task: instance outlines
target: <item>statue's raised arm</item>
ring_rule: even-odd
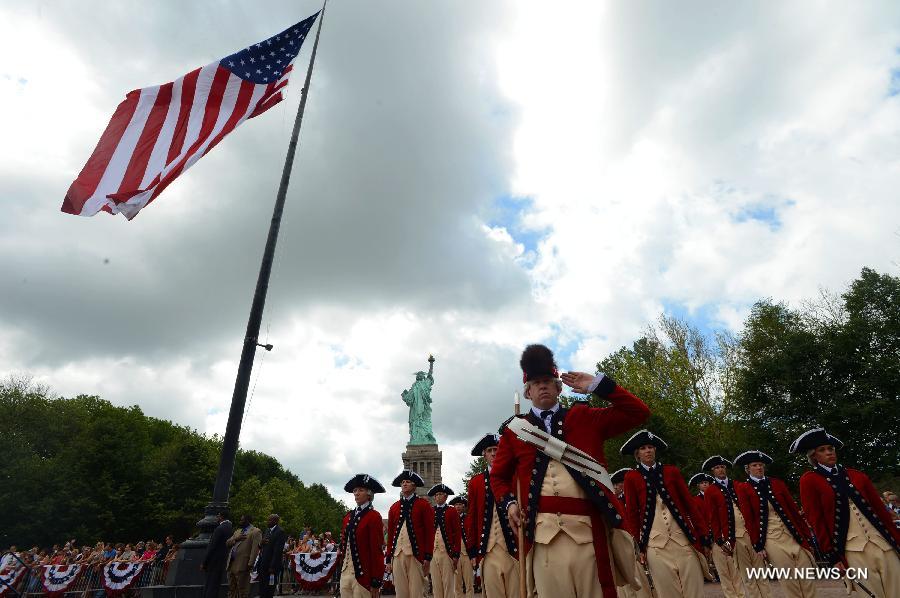
[[[430,380],[432,384],[434,383],[433,372],[433,370],[435,359],[433,355],[429,355],[429,360],[428,358],[429,366],[429,370],[427,376],[429,380]]]

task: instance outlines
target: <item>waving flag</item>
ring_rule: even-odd
[[[283,99],[281,90],[287,85],[292,65],[318,14],[317,13],[278,34],[230,55],[219,61],[194,70],[170,83],[131,91],[117,108],[93,153],[67,193],[61,208],[63,212],[90,217],[102,210],[113,214],[120,213],[130,220],[144,207],[152,201],[176,178],[210,150],[239,124],[266,111]]]

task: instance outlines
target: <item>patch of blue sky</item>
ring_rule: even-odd
[[[888,96],[892,97],[900,95],[900,68],[893,68],[890,72],[890,81],[888,91]]]
[[[343,351],[341,347],[337,345],[331,345],[330,348],[334,356],[334,363],[337,368],[342,368],[350,364],[350,357],[345,353]]]
[[[504,227],[515,242],[521,244],[527,252],[536,253],[538,245],[545,235],[545,231],[536,230],[523,226],[523,215],[533,207],[533,200],[528,197],[518,197],[506,195],[495,199],[488,212],[487,224],[492,227]]]
[[[715,341],[715,333],[728,327],[716,317],[718,306],[711,303],[704,304],[697,307],[691,308],[681,302],[667,299],[662,299],[664,313],[669,316],[673,316],[681,320],[698,329],[705,337],[711,341]]]
[[[777,231],[782,227],[782,222],[780,214],[781,209],[794,205],[795,201],[787,199],[774,197],[769,197],[759,202],[746,204],[739,208],[733,217],[736,222],[759,221],[769,226],[770,230]]]

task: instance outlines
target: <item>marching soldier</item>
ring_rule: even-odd
[[[409,470],[404,470],[394,479],[392,486],[401,488],[401,498],[390,507],[388,518],[388,532],[386,556],[386,570],[393,575],[393,581],[397,598],[422,598],[424,589],[425,579],[429,572],[435,533],[433,509],[426,499],[416,496],[416,487],[423,486],[424,482],[418,474]]]
[[[470,552],[472,568],[477,567],[477,558],[481,559],[481,575],[484,598],[515,598],[519,591],[518,549],[515,536],[508,519],[506,509],[501,508],[493,492],[491,482],[492,469],[499,442],[499,434],[487,434],[476,444],[471,453],[474,456],[483,456],[487,464],[487,470],[472,477],[468,485],[468,492],[471,508],[467,521],[466,533],[474,548]]]
[[[643,567],[636,558],[634,563],[635,571],[635,578],[640,581],[641,586],[639,590],[629,584],[617,586],[617,598],[651,598],[649,582],[645,573]],[[625,504],[624,485],[624,476],[631,468],[621,468],[611,475],[610,478],[613,484],[613,489],[616,496],[627,511],[627,505]],[[629,529],[628,532],[635,536],[636,532]],[[627,517],[625,523],[628,524]]]
[[[766,563],[778,568],[788,568],[792,570],[815,567],[809,528],[784,481],[766,475],[766,465],[773,463],[772,458],[757,449],[742,453],[736,457],[734,463],[737,467],[743,466],[748,476],[748,482],[736,488],[740,510],[743,514],[753,547]],[[787,598],[812,598],[816,596],[814,580],[791,577],[779,580]]]
[[[714,482],[714,478],[706,473],[696,473],[688,480],[688,486],[691,487],[696,485],[698,492],[692,499],[703,515],[705,519],[709,533],[708,537],[711,546],[713,542],[713,536],[709,501],[706,500],[705,493],[710,484]]]
[[[696,598],[703,594],[705,559],[704,553],[708,552],[709,534],[705,517],[691,496],[679,469],[675,466],[659,464],[656,459],[657,450],[665,450],[668,446],[662,439],[646,430],[641,430],[629,439],[621,448],[622,455],[633,455],[639,464],[637,468],[625,474],[626,517],[630,528],[636,530],[641,562],[647,563],[658,597]]]
[[[384,578],[383,532],[381,515],[373,508],[372,502],[375,493],[382,493],[386,491],[375,478],[365,474],[358,474],[345,484],[344,490],[353,494],[357,507],[346,514],[343,520],[340,547],[340,558],[343,559],[340,577],[340,593],[343,598],[377,598]]]
[[[525,395],[534,405],[526,415],[512,418],[501,428],[502,436],[490,479],[493,492],[514,528],[525,524],[523,555],[528,555],[528,587],[543,597],[563,596],[589,598],[616,598],[616,576],[633,583],[633,544],[630,536],[623,528],[622,506],[614,494],[605,468],[604,441],[642,423],[651,413],[642,401],[605,376],[574,372],[563,374],[561,380],[551,351],[543,345],[529,345],[519,361],[524,375]],[[560,408],[559,399],[563,381],[579,393],[592,393],[612,403],[608,408],[594,408],[580,402],[569,408]],[[516,503],[516,483],[520,483],[524,506]],[[616,573],[610,560],[610,536]]]
[[[459,515],[455,508],[450,508],[446,503],[448,496],[455,493],[444,484],[437,484],[429,490],[428,495],[434,498],[436,504],[434,508],[435,516],[434,523],[435,527],[434,546],[431,570],[433,598],[454,598],[454,577],[460,557],[461,531]]]
[[[837,464],[837,450],[843,447],[843,443],[822,428],[815,428],[804,433],[790,446],[789,453],[805,453],[814,470],[802,474],[800,481],[800,496],[804,511],[818,541],[820,550],[831,566],[864,568],[869,572],[865,585],[880,598],[894,598],[900,596],[900,532],[894,526],[886,510],[882,508],[878,494],[868,476],[860,471]]]
[[[716,546],[713,550],[713,561],[719,574],[722,588],[726,598],[746,596],[750,598],[771,598],[771,593],[768,583],[760,579],[750,579],[749,569],[764,568],[765,564],[753,547],[747,532],[743,515],[739,509],[735,487],[742,483],[728,479],[727,470],[733,464],[719,454],[706,459],[702,467],[704,471],[711,471],[715,482],[708,487],[705,496],[710,502],[710,510]],[[741,582],[743,582],[744,593],[741,592]]]
[[[475,554],[466,531],[466,527],[468,500],[460,496],[455,496],[448,504],[455,508],[460,518],[461,530],[460,552],[461,554],[455,574],[455,594],[456,598],[474,598],[474,572],[470,558]]]
[[[621,468],[612,474],[610,478],[613,484],[613,489],[616,496],[624,506],[624,477],[627,472],[630,471],[630,468]]]

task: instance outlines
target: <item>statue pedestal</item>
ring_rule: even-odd
[[[404,469],[409,469],[419,474],[425,482],[425,486],[417,489],[417,494],[425,495],[432,486],[442,482],[441,470],[442,464],[442,455],[437,444],[408,445],[402,456]]]

